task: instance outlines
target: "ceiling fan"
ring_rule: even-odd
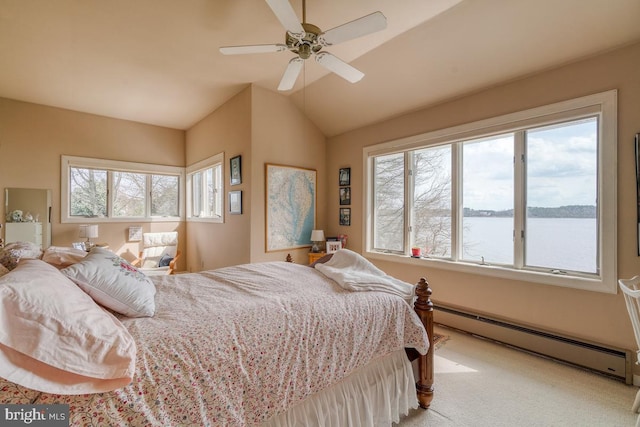
[[[292,89],[299,75],[305,60],[313,56],[317,62],[329,70],[352,83],[359,81],[364,76],[362,72],[333,55],[322,50],[322,48],[360,37],[386,28],[386,17],[379,11],[362,17],[324,32],[316,26],[306,22],[306,2],[303,0],[303,23],[299,22],[294,10],[288,0],[265,0],[285,29],[285,44],[267,44],[221,47],[220,52],[226,55],[260,53],[282,52],[288,50],[298,55],[290,60],[278,87],[279,91],[286,91]]]

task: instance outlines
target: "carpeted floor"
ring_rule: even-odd
[[[434,399],[429,410],[415,409],[400,421],[399,427],[488,426],[522,427],[531,426],[585,427],[634,426],[638,415],[632,413],[631,406],[638,389],[613,379],[537,356],[486,340],[435,325],[435,332],[443,336],[435,345],[435,386]]]

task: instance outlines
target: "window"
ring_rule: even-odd
[[[196,221],[223,222],[224,218],[223,211],[223,200],[222,196],[224,192],[223,183],[223,163],[224,157],[222,153],[199,162],[187,168],[187,215],[189,220]]]
[[[181,193],[180,186],[184,175],[183,168],[167,166],[66,156],[62,156],[62,222],[82,222],[123,221],[140,220],[145,221],[168,220],[175,221],[181,218],[180,201]]]
[[[612,293],[616,291],[616,139],[616,91],[612,91],[365,148],[364,157],[367,171],[366,248],[369,256],[383,258],[394,256],[401,262],[425,263],[435,267],[534,282]],[[418,261],[409,257],[412,247],[419,247],[424,257]]]

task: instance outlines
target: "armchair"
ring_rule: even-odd
[[[143,233],[143,248],[138,258],[131,263],[147,275],[164,275],[173,274],[176,267],[176,262],[179,258],[181,254],[178,248],[178,232],[168,232]]]

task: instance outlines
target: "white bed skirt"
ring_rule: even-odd
[[[410,409],[418,407],[414,376],[411,363],[403,349],[382,358],[354,372],[344,380],[316,394],[285,412],[272,417],[264,426],[274,427],[313,426],[321,427],[368,426],[389,426],[394,422],[398,422],[401,415],[406,415]]]

